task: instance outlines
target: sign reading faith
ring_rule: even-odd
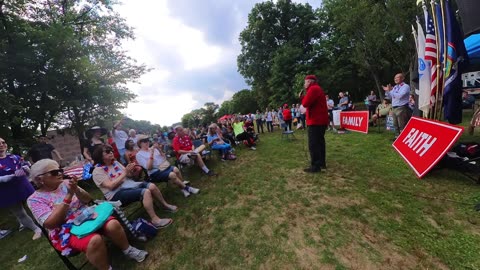
[[[369,112],[367,111],[351,111],[343,112],[343,110],[340,114],[340,124],[341,128],[344,128],[348,130],[364,133],[368,133],[368,128]]]
[[[457,140],[463,131],[463,128],[445,123],[416,117],[412,117],[402,132],[392,145],[402,157],[416,173],[417,177],[422,178],[445,154]]]

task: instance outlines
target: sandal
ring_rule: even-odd
[[[173,205],[169,205],[169,207],[167,207],[166,206],[165,211],[172,213],[176,213],[178,211],[178,207]]]
[[[173,223],[173,220],[169,218],[165,218],[167,219],[160,219],[160,222],[158,223],[157,224],[152,222],[152,224],[157,228],[155,229],[160,229],[168,227],[169,225]]]

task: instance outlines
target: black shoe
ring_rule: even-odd
[[[317,173],[321,172],[321,169],[319,168],[311,167],[307,167],[309,168],[306,168],[305,167],[304,172],[311,173]]]
[[[205,174],[208,176],[217,176],[217,172],[216,174],[213,170],[209,170],[209,172]]]

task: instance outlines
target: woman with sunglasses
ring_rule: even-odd
[[[106,244],[102,236],[103,235],[111,239],[114,244],[121,249],[126,256],[141,263],[149,253],[131,246],[128,241],[124,230],[120,223],[110,216],[100,229],[95,232],[81,238],[69,233],[72,219],[73,220],[83,212],[92,198],[89,193],[77,186],[77,182],[76,178],[64,180],[63,173],[56,161],[49,159],[42,159],[34,164],[31,169],[30,177],[39,188],[28,198],[27,203],[32,213],[39,223],[49,231],[49,238],[53,246],[65,256],[69,255],[76,252],[84,252],[89,262],[96,268],[105,270],[110,269]]]
[[[151,183],[145,182],[136,182],[131,179],[135,168],[132,162],[125,167],[113,158],[113,152],[110,146],[105,145],[96,149],[93,154],[93,158],[96,165],[93,174],[93,179],[95,183],[103,193],[106,199],[112,201],[121,201],[123,206],[138,201],[142,201],[144,207],[151,219],[152,224],[158,229],[166,227],[172,223],[172,219],[162,219],[157,216],[154,209],[154,199],[162,204],[169,212],[177,212],[177,207],[167,203],[158,187]]]
[[[33,187],[27,179],[27,175],[29,168],[26,162],[19,156],[11,154],[7,154],[8,145],[4,139],[0,137],[0,208],[8,208],[16,217],[20,224],[20,228],[26,227],[35,232],[32,239],[35,240],[41,238],[41,230],[26,213],[22,202],[28,198],[34,191]],[[10,233],[7,231],[1,231],[5,234]],[[3,235],[0,232],[0,237]]]

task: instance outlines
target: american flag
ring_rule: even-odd
[[[425,61],[430,62],[431,72],[431,92],[430,103],[431,105],[435,103],[435,98],[437,90],[437,49],[436,38],[435,33],[434,22],[425,7],[424,11],[426,26],[426,34],[425,57]],[[441,73],[440,76],[441,79]]]

